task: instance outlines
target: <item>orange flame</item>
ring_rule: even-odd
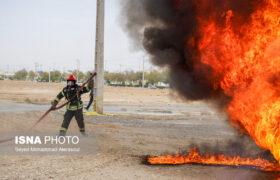
[[[215,156],[215,155],[206,154],[205,156],[201,156],[199,152],[198,152],[196,148],[195,148],[187,155],[178,155],[172,156],[170,155],[166,156],[152,157],[147,160],[151,165],[158,164],[172,165],[177,164],[191,164],[189,163],[196,164],[217,165],[237,166],[235,167],[243,166],[251,166],[257,169],[264,171],[280,171],[280,167],[278,163],[276,162],[270,162],[267,160],[259,158],[258,159],[246,158],[242,158],[238,156],[234,157],[229,157],[222,155]]]
[[[198,21],[198,30],[195,35],[188,40],[186,48],[194,50],[192,59],[195,69],[207,77],[214,90],[222,90],[231,100],[224,110],[228,113],[231,120],[231,124],[244,130],[262,148],[270,151],[276,160],[280,162],[280,4],[279,0],[262,0],[255,4],[256,7],[244,24],[244,17],[240,14],[236,13],[232,10],[227,10],[223,13],[215,12],[205,15],[208,10],[210,1],[206,0],[201,0],[196,6],[196,17]],[[175,155],[148,158],[149,164],[180,164],[191,163],[215,165],[220,165],[241,166],[245,165],[252,166],[265,171],[279,171],[280,168],[277,162],[273,163],[263,159],[258,159],[235,157],[227,157],[223,155],[216,156],[212,155],[201,156],[194,148],[187,156]],[[174,0],[176,7],[180,5],[181,0]]]
[[[199,24],[199,32],[187,42],[188,46],[198,47],[198,54],[194,63],[197,70],[202,73],[206,74],[214,89],[221,89],[228,96],[232,98],[225,110],[229,115],[232,125],[243,128],[257,144],[264,149],[270,150],[276,160],[280,161],[280,4],[278,0],[263,0],[251,15],[247,23],[238,24],[238,20],[243,18],[239,14],[235,14],[232,10],[228,10],[220,16],[219,20],[223,19],[223,23],[216,21],[217,14],[205,18],[200,12],[204,12],[203,5],[198,5],[197,17]],[[193,39],[198,39],[196,44]],[[206,3],[209,1],[202,1]]]

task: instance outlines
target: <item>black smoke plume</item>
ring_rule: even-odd
[[[256,6],[264,0],[122,0],[123,11],[122,22],[126,30],[132,39],[136,48],[144,49],[149,53],[152,63],[161,67],[169,67],[171,86],[186,98],[190,100],[211,99],[218,96],[223,96],[222,90],[214,90],[211,81],[209,83],[208,73],[211,73],[211,68],[207,66],[203,67],[205,73],[197,72],[194,68],[193,62],[200,58],[197,48],[191,47],[186,43],[192,36],[196,42],[199,40],[197,14],[201,17],[213,17],[222,27],[225,20],[221,15],[231,9],[237,15],[233,19],[234,29],[237,33],[240,26],[250,20],[250,16],[255,10]]]

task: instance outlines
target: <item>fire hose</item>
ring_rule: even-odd
[[[51,111],[55,111],[60,109],[62,108],[75,99],[75,98],[80,92],[84,87],[87,83],[88,84],[91,79],[95,76],[96,76],[96,73],[92,73],[94,74],[91,74],[89,78],[88,78],[86,82],[83,83],[75,95],[69,100],[63,104],[55,108],[52,108],[52,107],[43,114],[27,131],[28,132],[30,131],[40,123]],[[10,138],[8,139],[0,140],[0,144],[3,143],[8,142],[13,140],[15,138]]]

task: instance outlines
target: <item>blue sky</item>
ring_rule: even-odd
[[[41,64],[42,70],[55,69],[64,70],[75,69],[77,66],[77,59],[79,59],[81,71],[94,70],[95,27],[96,17],[96,0],[0,0],[0,70],[7,69],[11,71],[23,68],[30,70],[35,69],[35,63]],[[113,71],[134,70],[139,70],[141,60],[145,53],[131,50],[131,43],[128,37],[120,25],[120,4],[121,0],[106,0],[105,7],[105,70]],[[147,65],[150,69],[150,64],[146,62]]]

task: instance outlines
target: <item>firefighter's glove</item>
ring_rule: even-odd
[[[55,110],[58,103],[58,102],[54,100],[55,101],[51,101],[51,109],[54,110]]]

